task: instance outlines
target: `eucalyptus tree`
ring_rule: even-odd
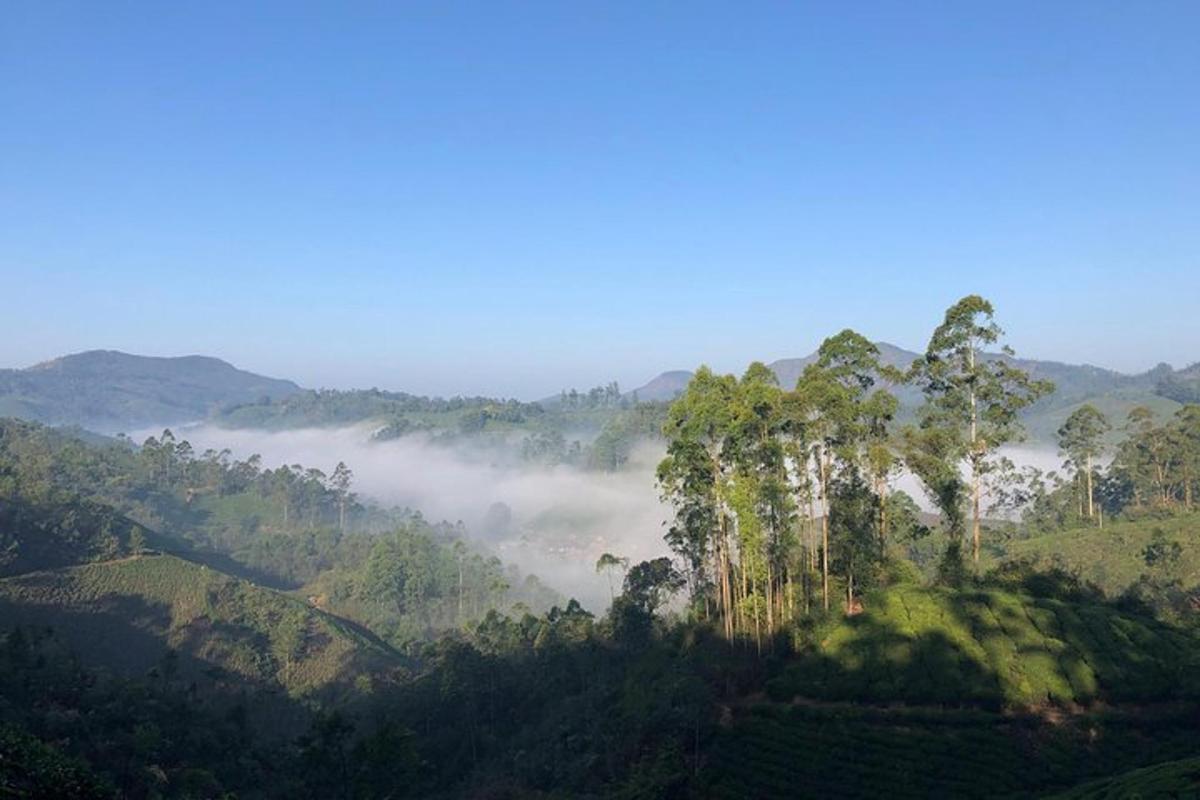
[[[1086,517],[1090,520],[1095,517],[1094,486],[1094,460],[1103,454],[1103,438],[1111,428],[1107,418],[1091,404],[1084,404],[1074,411],[1057,431],[1057,438],[1061,454],[1066,456],[1077,477],[1084,476],[1083,498],[1086,509]]]
[[[737,530],[740,613],[742,620],[752,620],[759,641],[764,621],[767,630],[773,632],[782,616],[781,590],[786,570],[786,551],[790,543],[793,508],[788,488],[784,447],[779,435],[783,419],[781,415],[783,396],[774,373],[760,361],[749,366],[736,387],[729,437],[724,455],[731,468],[728,480],[731,509]]]
[[[724,482],[728,470],[721,458],[732,427],[737,380],[731,375],[717,376],[706,366],[700,366],[685,391],[670,407],[663,431],[668,443],[667,457],[659,464],[657,475],[664,495],[676,508],[676,518],[667,542],[684,557],[693,572],[692,591],[703,591],[705,565],[711,557],[718,606],[727,637],[733,638],[733,584],[731,576],[732,563]]]
[[[344,462],[339,461],[329,481],[330,488],[334,491],[338,505],[339,519],[339,529],[343,534],[347,528],[345,524],[347,505],[353,501],[353,494],[349,491],[353,480],[353,473]]]
[[[605,573],[607,577],[610,590],[610,602],[615,599],[615,592],[613,584],[613,576],[618,570],[623,574],[628,569],[629,563],[629,558],[618,557],[610,553],[606,552],[600,556],[595,565],[595,569],[597,573]]]
[[[941,507],[956,501],[961,493],[958,462],[966,461],[969,472],[969,488],[972,511],[972,559],[978,565],[980,545],[982,481],[992,465],[991,458],[999,447],[1022,436],[1017,413],[1054,389],[1052,383],[1036,380],[1004,358],[1014,356],[1011,347],[1001,347],[1001,356],[986,353],[983,348],[997,344],[1004,332],[994,320],[994,306],[980,295],[968,295],[950,307],[931,337],[925,356],[914,363],[911,374],[927,398],[919,423],[926,434],[908,436],[909,449],[915,457],[914,470],[919,476],[924,472],[932,481],[925,484]],[[934,465],[929,459],[952,459],[952,463]],[[950,515],[952,533],[955,516]]]
[[[1186,508],[1190,510],[1193,506],[1197,489],[1200,485],[1200,405],[1190,403],[1177,411],[1173,422],[1179,445],[1183,492],[1182,500]]]
[[[882,390],[871,393],[876,380],[886,369],[880,364],[878,348],[859,333],[846,329],[824,341],[818,350],[816,361],[804,369],[796,388],[796,404],[801,409],[822,504],[822,602],[825,610],[829,610],[829,584],[831,489],[837,466],[844,471],[857,470],[866,462],[872,443],[879,444],[896,409],[895,397]],[[882,465],[882,454],[877,454]]]

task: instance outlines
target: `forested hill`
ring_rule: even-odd
[[[1034,379],[1053,381],[1056,390],[1024,412],[1024,423],[1031,439],[1050,442],[1054,432],[1070,413],[1084,403],[1092,403],[1113,419],[1122,419],[1135,406],[1144,405],[1166,416],[1183,404],[1200,397],[1200,363],[1176,370],[1165,363],[1143,373],[1127,374],[1100,367],[1024,358],[1007,359]],[[690,371],[672,370],[661,374],[629,393],[642,401],[670,401],[684,390],[693,375]],[[816,361],[816,352],[802,357],[779,359],[768,365],[784,388],[794,387],[804,368]],[[906,370],[921,354],[884,342],[876,342],[881,364]],[[893,390],[904,408],[913,409],[920,403],[919,395],[914,387],[900,386]],[[985,358],[993,359],[1008,358],[999,354],[987,354]]]
[[[264,398],[281,399],[301,391],[292,381],[270,378],[241,370],[222,360],[205,356],[147,357],[102,349],[64,356],[23,369],[0,369],[0,416],[12,416],[57,425],[76,425],[97,431],[114,432],[201,419],[226,406],[259,401]]]

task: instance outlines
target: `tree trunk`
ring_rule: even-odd
[[[980,482],[977,471],[973,475],[973,561],[976,567],[978,566],[980,551],[980,535],[981,531],[980,516]]]
[[[824,451],[817,458],[820,472],[822,503],[822,579],[823,607],[826,613],[829,609],[829,509],[828,486],[828,467]]]
[[[1094,495],[1091,454],[1089,453],[1086,459],[1086,465],[1087,473],[1086,477],[1087,493],[1087,514],[1090,521],[1094,516]]]
[[[979,460],[977,413],[977,399],[973,381],[969,391],[970,413],[970,436],[973,491],[973,563],[978,567],[980,543],[980,486],[978,458]],[[974,376],[975,368],[975,352],[973,343],[968,352],[970,373]]]

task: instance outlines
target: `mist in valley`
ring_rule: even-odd
[[[372,441],[373,427],[313,428],[273,432],[198,424],[175,430],[199,451],[229,449],[237,459],[259,453],[266,468],[295,463],[329,472],[342,460],[354,471],[354,491],[365,499],[384,506],[414,509],[431,521],[463,522],[473,543],[528,573],[533,573],[567,597],[574,597],[595,613],[605,610],[610,600],[609,576],[596,574],[595,562],[605,551],[634,562],[669,554],[662,537],[672,510],[659,499],[653,471],[665,452],[662,444],[648,441],[638,446],[623,469],[617,472],[587,470],[571,465],[548,466],[521,460],[519,441],[475,441],[435,442],[420,433],[388,441]],[[999,452],[1019,469],[1034,467],[1045,473],[1061,468],[1062,459],[1052,447],[1017,444]],[[908,492],[925,512],[935,510],[915,476],[904,472],[893,481],[893,489]],[[134,435],[136,442],[162,431],[143,431]]]
[[[388,441],[371,441],[372,427],[315,428],[273,432],[201,424],[174,429],[177,436],[188,440],[197,451],[229,449],[240,460],[259,453],[266,468],[295,463],[330,473],[341,460],[354,472],[353,490],[363,498],[388,507],[416,509],[429,521],[463,522],[473,542],[526,572],[534,574],[565,596],[574,597],[595,613],[604,610],[611,599],[608,578],[595,572],[595,562],[604,551],[636,562],[668,553],[662,538],[670,510],[659,500],[653,470],[664,452],[662,445],[647,442],[636,448],[625,468],[618,472],[591,471],[568,465],[546,466],[521,460],[519,442],[474,442],[434,443],[420,433]],[[135,442],[162,431],[136,432]]]

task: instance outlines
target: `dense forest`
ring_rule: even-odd
[[[1006,446],[1022,440],[1022,413],[1053,390],[1011,358],[982,357],[1002,345],[1003,332],[985,298],[969,295],[946,311],[923,355],[901,369],[854,330],[830,336],[789,387],[758,362],[738,377],[700,367],[670,407],[627,400],[617,388],[560,398],[560,409],[461,400],[434,408],[402,395],[299,395],[238,414],[322,411],[345,406],[332,422],[372,418],[380,402],[398,419],[448,412],[498,427],[618,406],[587,444],[576,447],[553,425],[508,440],[524,460],[615,469],[635,444],[651,438],[666,449],[655,478],[671,515],[661,535],[669,555],[634,563],[618,551],[595,564],[612,579],[612,605],[588,610],[483,550],[464,528],[357,496],[352,465],[274,467],[214,450],[199,453],[169,430],[140,442],[90,437],[15,420],[0,422],[0,792],[16,797],[516,797],[1029,796],[1185,785],[1197,750],[1200,691],[1200,406],[1186,405],[1166,417],[1137,406],[1122,420],[1080,403],[1056,431],[1064,468],[1046,473],[1010,462]],[[898,412],[904,393],[922,398],[911,415]],[[896,488],[902,475],[915,480],[920,497]]]

